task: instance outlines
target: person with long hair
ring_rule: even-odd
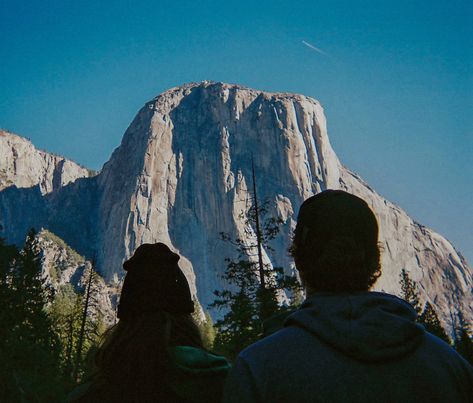
[[[194,305],[188,283],[178,264],[179,256],[171,251],[164,243],[142,244],[130,259],[124,263],[123,267],[126,272],[117,313],[119,322],[107,332],[95,358],[96,372],[92,380],[82,386],[81,390],[69,399],[73,402],[168,402],[173,403],[202,402],[211,403],[220,401],[223,382],[230,366],[225,358],[212,354],[204,349],[199,329],[192,317]]]

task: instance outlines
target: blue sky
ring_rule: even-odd
[[[37,147],[66,156],[90,168],[99,169],[119,143],[126,128],[139,108],[147,101],[166,89],[186,82],[208,80],[236,83],[264,90],[302,93],[318,99],[325,108],[332,145],[344,164],[359,174],[382,195],[401,206],[414,218],[444,235],[473,263],[473,1],[383,1],[146,1],[34,1],[1,0],[0,8],[0,126],[30,138]],[[322,54],[304,45],[303,40],[326,52]]]

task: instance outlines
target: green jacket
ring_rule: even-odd
[[[170,398],[169,402],[190,403],[217,403],[221,400],[223,385],[227,374],[230,368],[230,364],[224,357],[216,355],[198,348],[187,346],[177,346],[168,349],[173,365],[166,377],[167,386],[176,396]],[[68,397],[67,402],[113,402],[112,391],[104,390],[106,388],[100,387],[92,380],[75,388]]]
[[[200,403],[204,403],[220,402],[224,381],[230,366],[229,362],[222,356],[215,355],[204,350],[187,346],[178,346],[169,350],[174,363],[174,369],[170,377],[170,385],[176,394],[192,402]]]

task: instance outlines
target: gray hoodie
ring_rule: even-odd
[[[283,329],[249,347],[240,354],[227,380],[223,399],[225,403],[240,402],[417,402],[473,402],[473,368],[448,345],[436,337],[426,332],[423,327],[415,322],[416,314],[410,305],[392,295],[374,292],[349,294],[317,294],[308,298],[300,308],[287,318]]]

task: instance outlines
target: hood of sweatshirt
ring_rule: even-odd
[[[213,354],[202,349],[186,346],[177,346],[169,349],[171,360],[174,364],[170,381],[172,389],[180,396],[192,402],[219,402],[221,398],[222,389],[225,378],[230,368],[230,364],[224,357]]]
[[[371,362],[391,360],[406,355],[415,350],[421,341],[425,331],[423,327],[415,322],[417,316],[415,310],[406,302],[392,295],[376,292],[359,292],[361,293],[343,294],[320,293],[310,296],[299,309],[289,316],[285,322],[285,326],[297,326],[305,330],[342,353],[358,360]]]

